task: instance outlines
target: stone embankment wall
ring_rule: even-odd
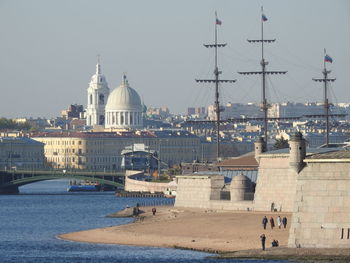
[[[151,192],[149,193],[163,192],[176,191],[177,186],[175,181],[174,183],[174,181],[167,183],[158,183],[142,181],[132,179],[127,176],[125,178],[125,191],[132,192]]]
[[[254,210],[259,211],[271,211],[271,206],[278,211],[289,212],[293,211],[295,192],[297,173],[292,169],[290,169],[289,162],[289,154],[272,155],[268,154],[261,154],[260,159],[259,170],[257,180],[256,191],[254,197]]]
[[[322,160],[306,160],[307,165],[300,173],[297,178],[295,205],[292,218],[288,245],[291,247],[318,247],[322,248],[331,247],[342,247],[346,248],[350,247],[350,171],[350,162],[337,162],[333,160],[326,161]]]
[[[224,177],[219,175],[185,175],[183,176],[177,176],[178,185],[177,192],[177,196],[175,202],[175,207],[203,208],[207,209],[230,210],[253,210],[253,201],[237,201],[233,202],[229,200],[220,200],[220,192],[224,185]]]

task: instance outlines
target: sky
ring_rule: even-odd
[[[260,45],[248,43],[246,39],[259,38],[261,33],[261,5],[268,20],[264,24],[265,38],[277,39],[274,44],[266,44],[265,55],[269,70],[288,70],[285,76],[272,76],[268,78],[268,99],[271,103],[288,101],[305,102],[321,102],[323,94],[321,83],[312,82],[312,78],[322,77],[324,47],[334,63],[327,63],[327,69],[332,70],[330,77],[338,79],[330,86],[331,102],[350,102],[349,68],[350,56],[350,1],[346,0],[216,0],[147,0],[99,0],[0,0],[0,117],[52,117],[60,115],[60,111],[75,103],[86,105],[88,85],[100,54],[102,72],[106,77],[111,91],[120,85],[123,73],[127,74],[130,85],[137,91],[147,107],[167,106],[172,113],[183,114],[188,107],[208,106],[214,102],[214,86],[197,84],[195,78],[213,78],[214,62],[214,50],[205,48],[202,44],[214,42],[215,10],[223,24],[218,29],[218,42],[227,43],[226,47],[219,50],[218,58],[219,68],[223,72],[221,77],[227,79],[237,79],[237,83],[220,86],[220,100],[222,104],[230,102],[259,102],[261,98],[261,81],[259,76],[243,76],[236,72],[260,70]]]

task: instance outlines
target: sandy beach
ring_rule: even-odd
[[[273,239],[277,239],[282,247],[287,245],[289,224],[286,229],[276,227],[272,230],[269,224],[266,230],[263,229],[261,222],[265,214],[269,219],[272,215],[276,221],[278,215],[287,217],[290,223],[290,213],[279,213],[247,212],[217,211],[205,209],[185,209],[170,207],[157,207],[157,212],[155,216],[152,215],[151,207],[140,208],[145,212],[141,216],[140,220],[130,224],[90,230],[59,235],[59,238],[67,240],[82,242],[117,244],[143,246],[166,247],[174,248],[174,247],[217,252],[223,252],[254,249],[260,249],[261,247],[259,236],[263,233],[267,236],[266,246],[271,248],[271,243]]]
[[[219,258],[246,258],[286,260],[300,262],[327,263],[325,262],[341,263],[350,262],[350,249],[300,248],[287,248],[291,213],[269,213],[261,212],[219,211],[204,209],[196,209],[165,207],[157,207],[157,212],[154,217],[151,211],[152,207],[142,207],[144,213],[133,223],[117,226],[89,230],[59,235],[58,237],[70,241],[113,244],[140,246],[147,246],[190,249],[218,253]],[[269,219],[272,215],[275,220],[279,214],[283,219],[285,215],[289,221],[286,229],[276,227],[272,230],[269,223],[265,231],[262,226],[262,218],[266,215]],[[266,250],[262,251],[259,237],[263,232],[266,236]],[[271,248],[272,239],[277,239],[281,247]]]

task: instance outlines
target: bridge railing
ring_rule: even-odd
[[[0,169],[0,172],[4,172],[16,174],[26,173],[37,174],[52,174],[50,175],[58,174],[63,175],[61,174],[74,175],[78,175],[95,176],[93,175],[100,176],[124,176],[126,172],[120,171],[103,171],[76,169],[59,169],[49,168],[33,169],[29,169],[14,168],[10,169]]]

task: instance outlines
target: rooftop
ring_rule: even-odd
[[[166,130],[164,131],[134,131],[112,132],[69,132],[65,131],[53,132],[37,132],[30,134],[30,137],[36,138],[41,137],[46,137],[51,138],[49,137],[66,138],[175,138],[198,138],[197,136],[190,133],[186,131],[176,131]]]
[[[250,153],[237,157],[224,160],[216,165],[219,166],[219,167],[231,170],[238,170],[236,169],[243,170],[251,170],[258,169],[258,164],[255,158],[254,153],[255,152],[250,152]]]
[[[331,151],[327,152],[319,153],[308,156],[307,159],[350,159],[350,151],[342,149],[342,150]]]
[[[0,137],[0,144],[27,144],[38,145],[42,145],[43,143],[33,140],[27,137]]]

